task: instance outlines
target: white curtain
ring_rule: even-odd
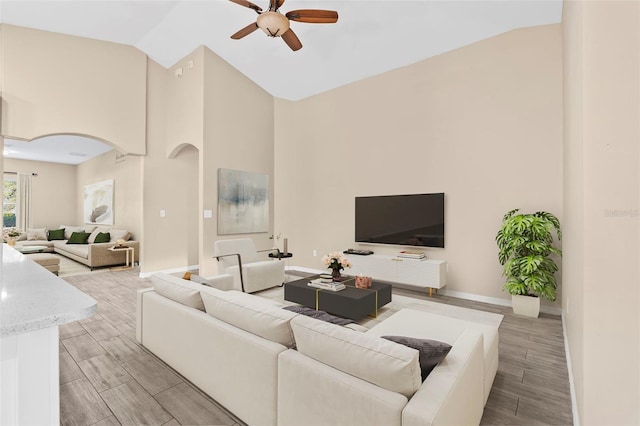
[[[16,211],[16,225],[19,229],[26,230],[32,227],[30,209],[31,211],[31,185],[32,173],[17,173],[17,188]]]

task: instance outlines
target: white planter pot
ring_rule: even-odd
[[[540,306],[540,298],[536,297],[517,295],[512,295],[512,304],[513,310],[515,314],[524,316],[537,318],[539,316]]]

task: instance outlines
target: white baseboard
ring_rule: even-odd
[[[512,307],[512,303],[510,300],[479,295],[471,293],[462,292],[444,289],[438,289],[438,293],[444,295],[469,300],[492,304],[501,306]],[[561,316],[562,312],[561,308],[542,305],[541,304],[540,311],[547,314]]]
[[[321,270],[320,270],[298,266],[292,266],[290,267],[286,267],[285,270],[297,271],[315,274],[319,274],[324,273],[327,271]]]
[[[556,307],[541,305],[540,310],[541,312],[552,315],[561,316],[562,316],[562,309],[558,307]]]
[[[565,318],[563,313],[562,318],[563,333],[564,339],[565,353],[567,365],[571,399],[572,404],[573,424],[575,426],[580,426],[580,422],[575,388],[575,384],[573,374],[571,358]]]
[[[199,265],[190,265],[192,266],[187,266],[169,269],[153,271],[149,272],[140,272],[139,275],[140,278],[146,278],[156,273],[165,273],[170,274],[174,273],[190,271],[199,269]]]
[[[462,299],[475,301],[497,305],[501,306],[512,307],[511,301],[504,299],[485,296],[465,292],[461,292],[452,290],[447,290],[445,286],[445,288],[438,289],[438,294]]]

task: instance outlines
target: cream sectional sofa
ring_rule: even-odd
[[[497,365],[497,329],[468,326],[452,318],[433,314],[417,318],[426,312],[402,310],[364,333],[313,319],[282,309],[282,305],[274,301],[236,291],[223,291],[163,274],[156,274],[151,278],[154,288],[139,290],[137,305],[137,338],[140,343],[249,425],[456,425],[479,424],[488,393],[485,386],[493,381],[493,364]],[[381,338],[382,335],[401,335],[445,341],[453,346],[451,350],[422,383],[418,361],[418,351]],[[224,275],[212,282],[213,287],[228,288],[232,282],[232,276]],[[485,335],[491,341],[485,347]]]
[[[43,252],[55,252],[90,267],[91,269],[99,267],[125,264],[126,254],[124,251],[113,251],[108,249],[116,245],[116,241],[121,237],[126,240],[125,245],[134,248],[134,262],[139,262],[139,242],[130,240],[131,234],[125,230],[119,230],[108,227],[97,227],[93,225],[74,226],[60,225],[59,229],[65,228],[65,240],[59,240],[35,239],[28,240],[26,231],[16,242],[16,246],[41,246],[48,247]],[[113,231],[110,242],[106,243],[70,244],[66,243],[72,232],[77,232],[79,231],[92,233]],[[47,230],[43,228],[44,230],[46,236]]]
[[[116,242],[103,243],[81,244],[66,244],[66,241],[62,240],[53,242],[55,252],[90,267],[91,269],[99,267],[125,264],[127,254],[123,251],[111,251],[110,248],[116,245]],[[134,263],[139,261],[139,241],[127,241],[123,245],[134,248]]]

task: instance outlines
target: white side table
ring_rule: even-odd
[[[134,268],[135,252],[134,247],[124,246],[113,246],[107,250],[114,252],[125,251],[126,257],[125,264],[124,266],[116,267],[111,268],[111,270],[128,270]]]
[[[288,267],[287,260],[293,257],[293,253],[289,252],[286,253],[282,252],[278,252],[277,254],[272,252],[268,254],[268,257],[274,259],[278,259],[278,261],[285,261],[285,282],[288,282],[288,276],[286,273],[286,269],[288,269]]]

